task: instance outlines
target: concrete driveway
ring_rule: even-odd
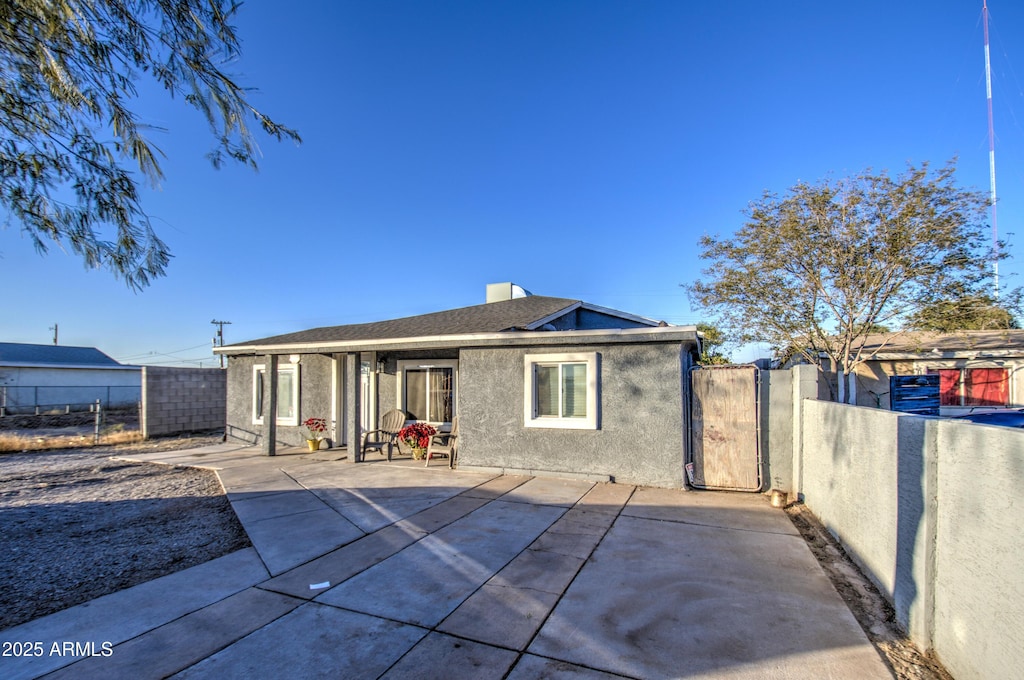
[[[892,678],[888,670],[786,516],[759,495],[668,490],[539,477],[518,477],[448,470],[444,460],[428,469],[402,461],[349,464],[314,455],[259,456],[254,450],[223,447],[140,455],[135,460],[215,468],[254,547],[2,632],[0,641],[42,642],[43,655],[0,658],[0,678],[118,678],[678,678]]]

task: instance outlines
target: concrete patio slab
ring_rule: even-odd
[[[455,497],[432,507],[392,526],[384,528],[266,582],[261,587],[307,599],[311,599],[323,593],[323,589],[310,589],[309,585],[324,583],[336,585],[388,558],[432,532],[466,515],[484,505],[487,500],[465,497]]]
[[[621,513],[629,516],[739,529],[780,533],[795,536],[800,534],[782,510],[771,507],[769,499],[760,494],[729,492],[695,491],[680,494],[677,490],[654,488],[637,488]]]
[[[546,680],[622,680],[623,676],[611,674],[557,660],[543,658],[527,654],[526,653],[508,676],[508,680],[535,680],[539,678]]]
[[[533,478],[525,476],[508,475],[502,476],[494,477],[464,492],[464,495],[492,500],[500,497],[528,481]]]
[[[86,658],[49,676],[53,680],[106,680],[113,678],[165,677],[189,667],[286,614],[302,604],[300,600],[254,588],[250,588],[239,593],[114,647],[109,658],[96,657]]]
[[[104,641],[116,645],[232,595],[266,579],[269,575],[254,549],[244,549],[177,573],[171,574],[5,630],[2,638],[11,641],[45,641],[47,648],[53,642],[71,641],[96,643],[97,649]],[[4,657],[0,666],[0,676],[8,680],[34,678],[78,660],[78,656],[47,655],[38,657]]]
[[[534,548],[540,542],[539,538],[531,547],[521,553],[487,583],[496,586],[524,588],[561,595],[585,562],[585,558]]]
[[[251,680],[255,678],[377,678],[426,635],[426,629],[310,602],[173,677],[178,679],[209,678],[219,680]]]
[[[604,483],[597,483],[584,497],[579,500],[577,507],[597,512],[609,512],[618,513],[630,499],[636,487],[624,484]]]
[[[234,511],[239,520],[244,525],[261,520],[324,509],[329,508],[319,498],[305,490],[298,490],[263,494],[252,497],[244,497],[234,500],[231,504]]]
[[[472,640],[522,651],[530,642],[560,598],[562,593],[553,593],[526,588],[485,584],[463,603],[438,626],[438,630]]]
[[[864,644],[864,634],[800,538],[775,533],[721,528],[620,516],[568,590],[531,645],[529,653],[636,678],[664,678],[685,676],[747,678],[782,677],[830,677],[832,659],[839,653],[846,658],[845,677],[888,678],[892,677],[873,647]],[[729,524],[727,516],[714,524]]]
[[[417,531],[397,526],[392,526],[373,533],[309,562],[262,583],[259,587],[304,599],[310,600],[322,594],[329,588],[337,585],[379,563],[426,536],[426,532]]]
[[[275,466],[265,465],[260,465],[249,468],[237,467],[216,471],[230,501],[249,500],[265,495],[275,494],[285,492],[306,492],[305,488],[279,468]]]
[[[594,487],[594,482],[560,479],[552,477],[535,477],[511,490],[502,497],[503,501],[570,507],[576,503],[588,492]]]
[[[431,627],[436,625],[493,575],[508,563],[552,524],[565,510],[557,507],[491,501],[482,508],[422,539],[417,543],[322,595],[315,600],[395,620]]]
[[[329,507],[315,510],[288,514],[249,522],[244,525],[251,541],[271,574],[275,576],[366,535],[360,529]]]
[[[516,660],[517,654],[511,651],[455,638],[437,633],[431,633],[422,640],[380,679],[383,680],[421,680],[428,677],[457,678],[461,680],[489,680],[502,677]]]
[[[396,526],[409,528],[413,530],[431,533],[457,520],[487,504],[486,499],[463,495],[459,495],[431,507],[397,522]]]
[[[241,454],[249,453],[252,448],[232,443],[222,443],[207,446],[175,451],[147,452],[134,452],[129,455],[113,457],[116,459],[143,462],[151,462],[163,464],[218,469],[245,462]]]
[[[343,516],[365,533],[370,533],[422,511],[458,494],[459,490],[451,489],[432,493],[409,491],[409,496],[403,496],[401,492],[383,493],[367,493],[365,489],[320,488],[314,492],[324,503]]]
[[[207,450],[146,455],[151,462],[215,466],[255,547],[3,632],[0,640],[111,641],[113,657],[0,659],[0,678],[36,677],[63,667],[62,677],[203,678],[339,677],[352,678],[678,678],[881,678],[890,674],[784,513],[756,495],[639,488],[612,484],[430,468],[404,461],[353,464],[330,462],[297,452],[267,458],[254,450]]]

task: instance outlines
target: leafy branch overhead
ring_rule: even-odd
[[[18,224],[42,254],[55,243],[81,256],[88,267],[104,267],[123,278],[132,289],[140,289],[164,273],[171,254],[153,230],[141,204],[133,166],[154,186],[161,180],[160,151],[141,133],[146,127],[127,106],[137,95],[136,84],[144,73],[156,79],[172,97],[180,96],[206,118],[216,143],[208,156],[217,168],[228,158],[255,167],[258,152],[249,121],[274,138],[300,141],[298,133],[272,120],[248,103],[247,92],[219,67],[239,56],[239,41],[230,22],[240,4],[221,0],[16,0],[0,3],[0,200],[10,220]]]
[[[718,315],[722,329],[736,342],[768,342],[780,358],[798,355],[820,367],[826,359],[843,377],[871,356],[863,350],[864,338],[885,328],[907,329],[924,313],[952,300],[985,297],[991,290],[993,253],[989,245],[984,220],[988,199],[984,194],[959,188],[954,181],[955,162],[933,172],[926,163],[894,177],[869,170],[848,178],[795,185],[783,196],[768,192],[748,208],[746,223],[730,238],[706,236],[701,240],[701,255],[709,264],[702,279],[688,288],[691,298],[698,305]]]

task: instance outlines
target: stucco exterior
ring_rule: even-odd
[[[302,446],[305,438],[301,423],[309,417],[325,418],[333,425],[332,381],[339,359],[319,354],[295,355],[299,369],[298,426],[277,426],[277,443],[286,446]],[[253,370],[255,365],[265,365],[265,358],[261,356],[240,356],[229,359],[227,370],[227,435],[229,439],[256,445],[263,443],[265,424],[253,423]],[[290,363],[291,354],[280,358],[280,363]],[[333,440],[338,436],[331,431],[329,439]]]
[[[599,359],[599,427],[594,430],[541,429],[524,427],[524,357],[533,350],[526,348],[467,349],[460,352],[460,466],[494,467],[507,470],[605,476],[616,482],[671,487],[683,487],[684,435],[684,407],[683,380],[690,358],[678,343],[632,345],[579,345],[566,350],[581,353],[597,352]]]
[[[1024,546],[1024,506],[1016,500],[1024,481],[1024,430],[908,415],[834,403],[802,400],[795,449],[800,493],[809,509],[828,527],[894,605],[897,619],[921,649],[932,649],[955,678],[1024,677],[1024,663],[1018,649],[1024,632],[1024,575],[1018,565]]]

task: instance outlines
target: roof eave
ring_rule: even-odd
[[[602,329],[579,331],[522,331],[364,340],[350,341],[235,345],[213,349],[214,353],[227,356],[265,354],[297,354],[429,349],[532,346],[552,346],[582,344],[609,344],[651,342],[697,342],[697,332],[694,326],[658,327],[626,329]]]

